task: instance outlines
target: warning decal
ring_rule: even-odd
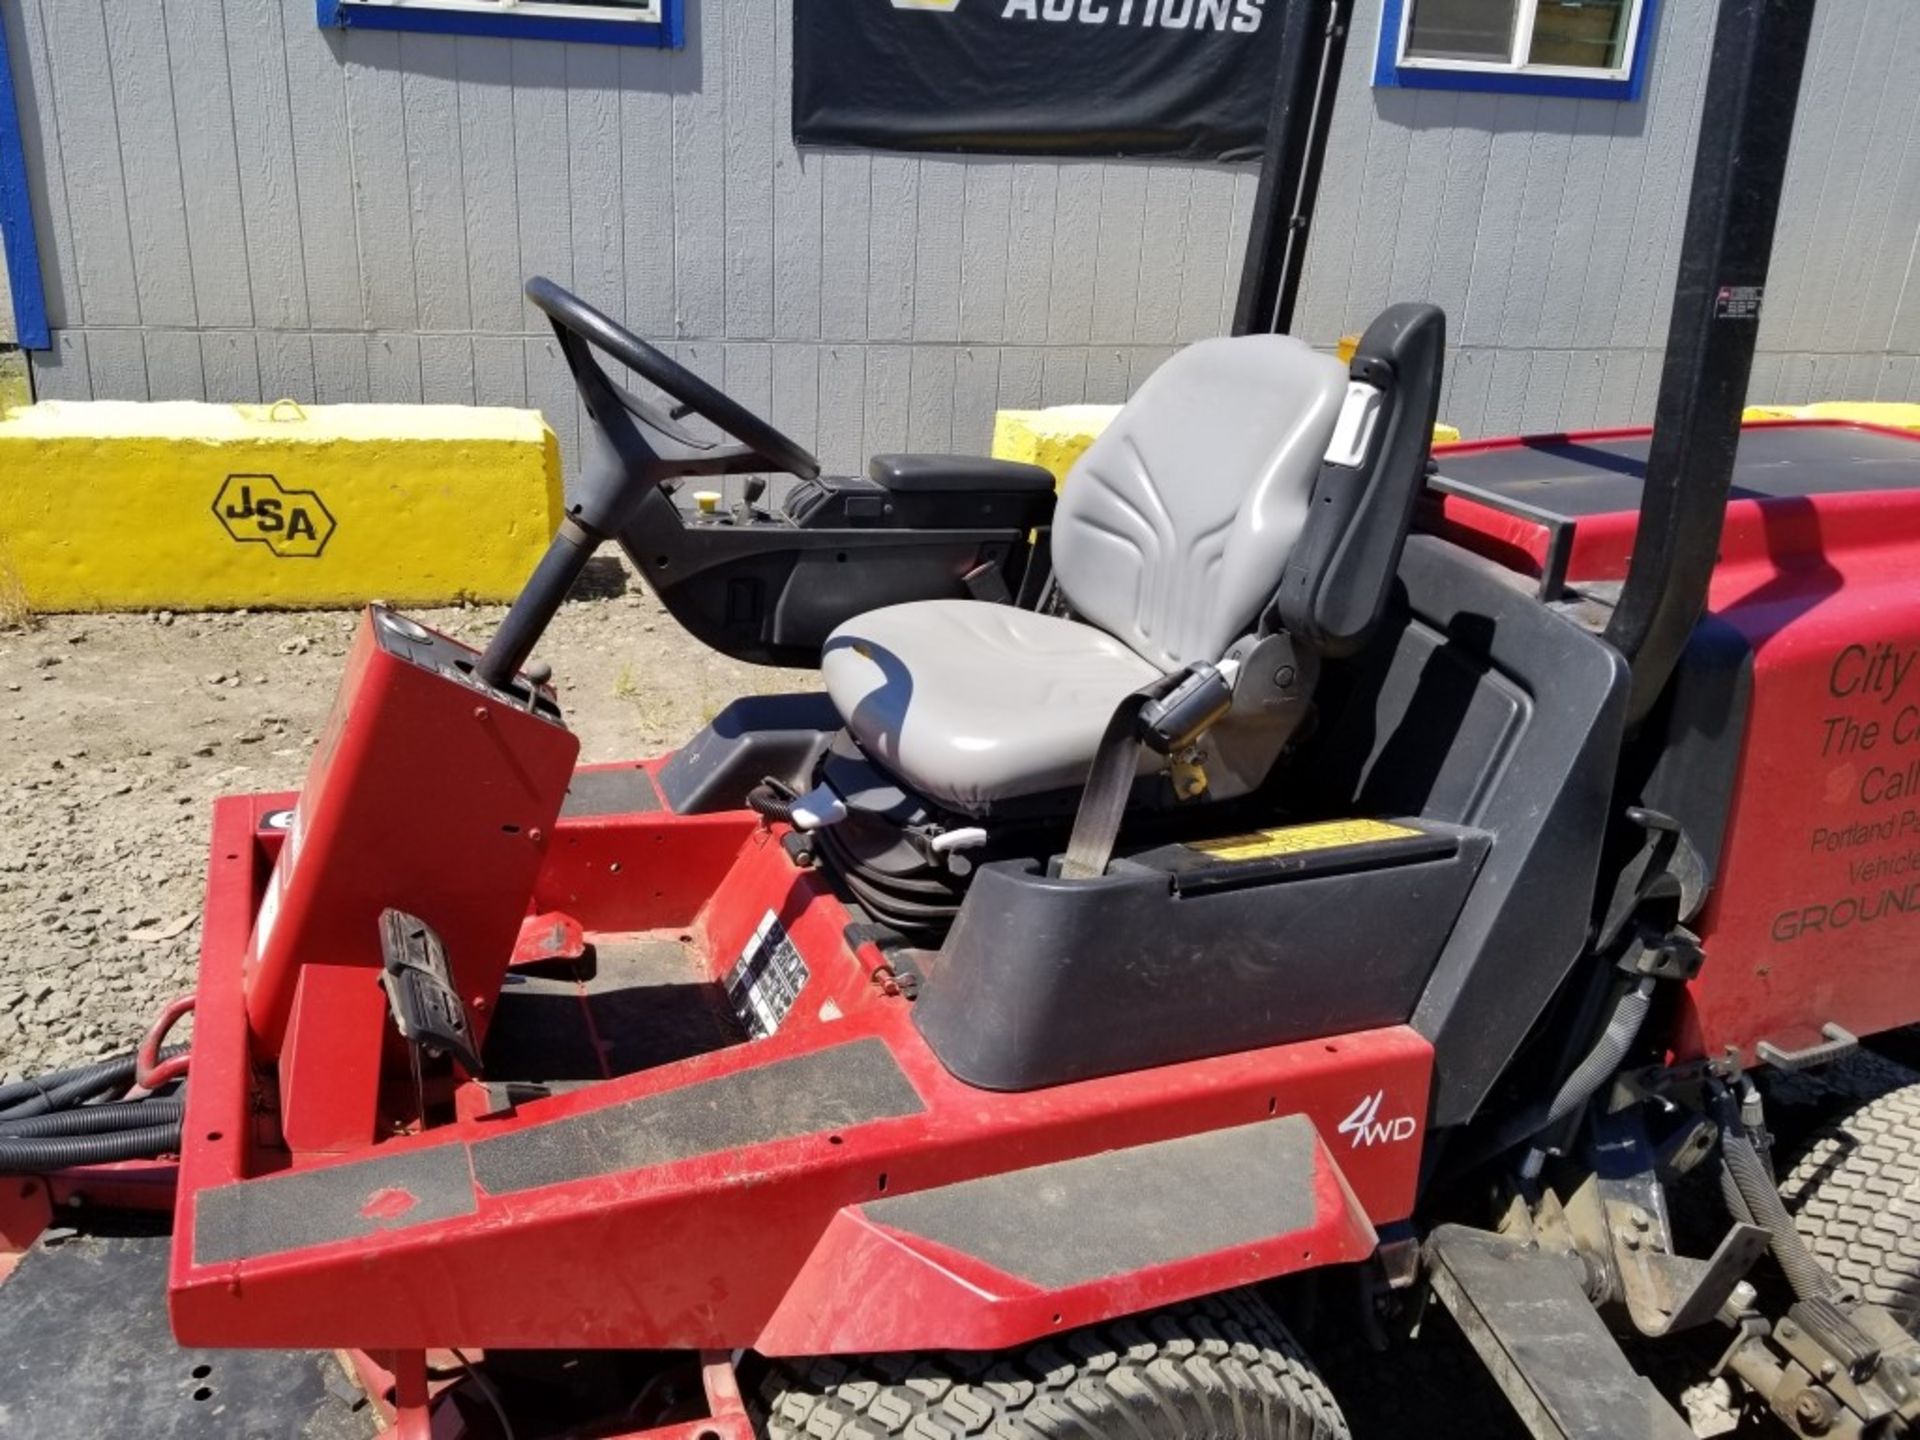
[[[1305,853],[1417,836],[1423,832],[1409,827],[1372,819],[1356,819],[1315,823],[1265,830],[1212,840],[1189,842],[1188,848],[1221,860],[1237,861]]]
[[[753,1039],[774,1035],[809,979],[809,969],[772,910],[768,911],[725,979],[725,989],[734,1011]]]

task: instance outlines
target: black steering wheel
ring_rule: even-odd
[[[680,477],[776,470],[811,479],[820,472],[819,460],[794,440],[587,303],[544,277],[534,277],[524,286],[527,298],[548,317],[594,425],[571,485],[565,520],[475,667],[476,676],[490,687],[516,694],[516,675],[601,541],[620,532],[654,489]],[[594,351],[610,355],[679,404],[670,413],[630,392],[607,376]],[[719,429],[730,443],[707,442],[676,423],[687,414],[697,414]]]
[[[820,472],[820,462],[803,446],[729,396],[550,279],[536,275],[525,284],[526,298],[548,317],[596,422],[606,426],[605,405],[609,400],[665,440],[674,455],[660,456],[678,473],[772,469],[811,479]],[[608,354],[685,408],[668,415],[611,381],[592,353],[595,348]],[[751,455],[752,464],[742,455],[716,455],[672,422],[688,412],[706,419]],[[715,466],[677,466],[672,463],[689,445],[707,450]],[[663,447],[649,444],[658,453]]]

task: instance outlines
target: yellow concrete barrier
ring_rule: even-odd
[[[1024,410],[1001,410],[996,415],[992,452],[995,457],[1039,465],[1054,475],[1057,486],[1077,459],[1110,422],[1121,406],[1083,404]],[[1460,431],[1447,423],[1434,425],[1435,444],[1461,440]]]
[[[1754,405],[1744,408],[1743,417],[1746,421],[1795,419],[1848,421],[1901,429],[1920,430],[1920,404],[1893,402],[1824,401],[1796,406]]]
[[[562,501],[560,460],[554,435],[533,411],[445,406],[306,406],[283,401],[271,406],[185,403],[45,402],[0,414],[0,561],[30,608],[43,611],[356,605],[372,598],[415,604],[509,597],[521,586],[558,523]]]

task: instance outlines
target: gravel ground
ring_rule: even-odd
[[[125,1050],[133,1045],[161,1006],[193,985],[211,800],[223,793],[297,788],[331,700],[357,615],[323,612],[50,616],[0,631],[0,1081]],[[619,561],[595,561],[595,597],[566,605],[540,651],[589,762],[652,754],[679,744],[735,694],[813,686],[812,674],[746,666],[720,657],[688,637]],[[505,607],[476,606],[409,612],[467,643],[484,644]]]

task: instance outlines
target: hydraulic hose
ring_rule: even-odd
[[[37,1109],[23,1111],[22,1106],[46,1101],[53,1093],[65,1087],[84,1081],[115,1082],[124,1087],[132,1079],[135,1061],[134,1053],[128,1054],[19,1081],[0,1087],[0,1119],[5,1119],[17,1111],[23,1114],[37,1114],[50,1107],[42,1102]]]
[[[0,1127],[10,1121],[63,1111],[104,1095],[124,1093],[131,1080],[132,1068],[129,1064],[123,1074],[118,1072],[80,1076],[57,1087],[45,1090],[0,1114]]]
[[[170,1097],[87,1106],[18,1120],[0,1120],[0,1145],[10,1140],[56,1136],[103,1134],[148,1127],[158,1123],[179,1121],[184,1115],[184,1100]]]
[[[1656,980],[1646,975],[1621,995],[1605,1028],[1589,1053],[1563,1082],[1537,1124],[1528,1116],[1529,1130],[1525,1133],[1537,1135],[1553,1129],[1578,1112],[1606,1080],[1619,1069],[1634,1043],[1650,1009]],[[1546,1150],[1536,1145],[1523,1161],[1522,1174],[1529,1179],[1537,1177],[1545,1161]]]
[[[179,1151],[183,1122],[176,1120],[100,1135],[66,1135],[36,1138],[0,1137],[0,1174],[42,1174],[71,1167],[150,1158]]]
[[[138,1056],[131,1052],[111,1059],[14,1083],[0,1090],[0,1128],[17,1120],[68,1109],[110,1092],[124,1092],[133,1082]],[[174,1047],[162,1053],[163,1060],[186,1053],[186,1047]]]

